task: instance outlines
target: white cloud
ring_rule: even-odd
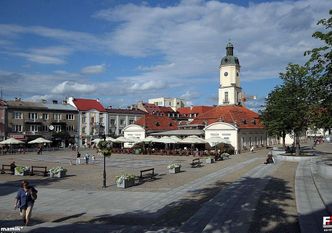
[[[64,64],[65,62],[63,59],[55,57],[43,55],[35,54],[26,53],[20,52],[16,52],[18,53],[9,53],[12,55],[23,57],[27,59],[29,61],[37,63],[46,64]]]
[[[96,90],[96,88],[94,85],[88,84],[84,84],[73,82],[68,81],[64,81],[53,88],[52,93],[57,94],[72,94],[70,95],[77,94],[90,94]]]
[[[106,65],[104,64],[99,65],[87,66],[81,69],[81,73],[86,74],[97,74],[102,73],[106,71]]]

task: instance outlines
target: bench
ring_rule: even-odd
[[[44,176],[47,176],[47,167],[45,166],[31,166],[31,170],[30,174],[31,176],[36,174],[34,173],[40,173]]]
[[[11,173],[12,174],[14,174],[15,168],[13,168],[12,170],[11,165],[7,165],[3,164],[1,170],[1,174],[5,174],[6,172],[7,171]]]
[[[195,160],[194,158],[190,164],[192,167],[192,168],[196,167],[200,167],[202,162],[201,162],[199,158],[195,158]]]
[[[153,178],[157,175],[154,172],[154,168],[150,168],[150,169],[141,170],[140,173],[140,177],[138,177],[142,180],[143,179],[155,179]]]

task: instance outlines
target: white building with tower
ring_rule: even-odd
[[[242,89],[240,86],[240,66],[239,59],[233,55],[233,50],[234,48],[232,43],[229,42],[226,47],[226,55],[221,60],[219,69],[220,73],[219,79],[220,83],[219,90],[219,98],[218,105],[238,105],[241,101],[241,95]]]

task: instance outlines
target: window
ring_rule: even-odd
[[[61,120],[61,114],[59,113],[54,113],[53,115],[53,119],[56,120]]]
[[[82,116],[82,123],[86,123],[86,117],[84,116]]]
[[[133,118],[132,120],[131,118],[129,121],[129,124],[133,124],[134,122]]]
[[[74,120],[74,115],[72,114],[66,114],[66,120]]]
[[[86,127],[82,127],[82,133],[85,134],[86,132]]]
[[[13,125],[13,131],[16,132],[22,132],[22,125]]]
[[[14,112],[14,119],[22,119],[23,118],[23,114],[20,112]]]
[[[55,125],[54,128],[55,126],[54,131],[59,132],[63,131],[62,130],[61,125]]]
[[[110,125],[115,125],[116,122],[115,119],[110,119]]]
[[[225,92],[225,97],[224,102],[227,102],[225,103],[229,102],[228,97],[228,92]]]
[[[38,125],[30,125],[29,130],[31,132],[38,132]]]
[[[44,125],[41,126],[41,131],[46,132],[48,131],[48,126]]]
[[[125,124],[125,120],[124,119],[120,119],[120,125],[124,125]]]
[[[68,125],[67,127],[66,125],[66,130],[69,131],[74,131],[74,126],[72,125]]]
[[[36,120],[38,116],[37,113],[29,113],[28,116],[30,120]]]
[[[103,123],[104,121],[104,117],[100,117],[99,120],[100,123]]]
[[[45,113],[43,113],[42,118],[44,120],[48,120],[49,119],[49,115]]]

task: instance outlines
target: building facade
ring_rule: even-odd
[[[120,135],[123,135],[124,131],[123,131],[127,126],[132,124],[140,118],[146,114],[146,113],[138,109],[121,109],[109,108],[105,110],[107,110],[108,118],[108,125],[109,127],[108,131],[108,135],[112,137],[116,137]]]
[[[5,119],[7,105],[6,102],[0,99],[0,141],[4,140],[6,135],[5,134],[6,118]]]
[[[108,135],[108,115],[106,110],[103,106],[98,99],[89,99],[77,98],[69,97],[67,101],[72,106],[78,111],[78,138],[77,142],[79,146],[84,146],[88,147],[91,145],[91,141],[96,138],[99,138],[104,135]]]
[[[177,109],[186,106],[185,101],[184,99],[176,98],[171,98],[159,97],[161,98],[157,98],[149,99],[148,102],[149,104],[153,104],[157,106],[164,107],[170,107],[175,111],[177,111]]]
[[[77,129],[78,123],[77,114],[77,110],[71,106],[65,103],[58,103],[56,100],[51,103],[46,103],[23,101],[19,99],[12,101],[6,101],[7,109],[5,116],[6,126],[5,125],[6,137],[13,137],[20,140],[29,141],[39,137],[43,137],[60,146],[65,146],[71,143],[75,143],[75,139],[77,136]]]

